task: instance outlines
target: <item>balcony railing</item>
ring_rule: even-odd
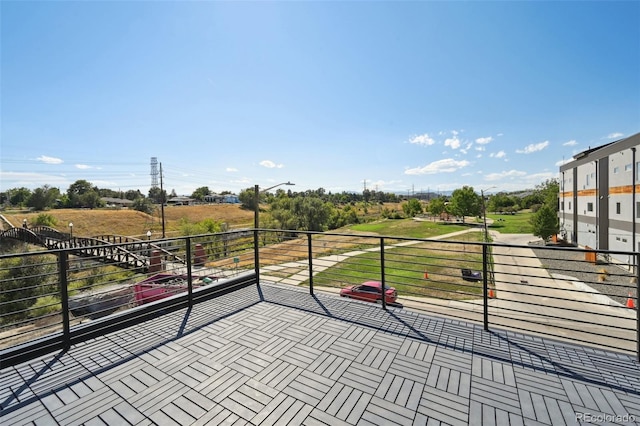
[[[638,269],[627,266],[640,264],[640,253],[604,252],[568,247],[484,243],[477,233],[462,234],[447,240],[261,229],[148,241],[107,242],[115,249],[104,251],[105,243],[98,247],[69,244],[63,248],[2,255],[0,261],[0,362],[5,367],[150,319],[165,312],[183,308],[242,287],[268,282],[307,287],[312,294],[317,291],[340,293],[342,289],[368,281],[379,281],[385,289],[394,287],[398,296],[396,302],[381,298],[379,308],[414,310],[461,320],[482,322],[485,328],[501,327],[640,355],[640,314],[637,309]],[[128,252],[121,262],[104,254],[118,252]],[[630,259],[627,265],[616,263],[612,259]],[[259,247],[253,247],[255,231]],[[137,258],[139,263],[131,264],[129,257]]]

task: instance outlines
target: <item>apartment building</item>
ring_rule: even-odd
[[[560,178],[559,211],[560,233],[569,241],[580,246],[588,246],[596,249],[618,251],[640,251],[640,241],[637,222],[640,217],[640,153],[637,149],[640,145],[640,132],[629,137],[578,153],[574,156],[573,160],[560,167]],[[626,256],[616,256],[618,260],[630,264],[634,263]]]

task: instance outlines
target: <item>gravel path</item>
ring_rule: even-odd
[[[538,257],[545,268],[552,274],[566,275],[577,279],[600,293],[609,297],[620,304],[625,305],[630,292],[635,299],[637,292],[637,286],[634,275],[625,267],[613,263],[605,264],[595,264],[585,261],[585,253],[561,248],[544,248],[543,243],[539,241],[528,243],[534,253]],[[604,269],[608,274],[603,282],[599,280],[600,272]]]

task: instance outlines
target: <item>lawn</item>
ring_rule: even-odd
[[[362,224],[352,225],[343,230],[344,232],[355,231],[359,232],[374,233],[379,235],[403,237],[416,238],[430,238],[449,233],[468,229],[472,226],[478,226],[474,223],[465,224],[455,223],[448,223],[436,222],[428,220],[400,219],[385,219],[379,221]]]
[[[482,232],[472,232],[464,235],[462,239],[458,236],[449,241],[461,241],[453,244],[438,242],[420,242],[413,245],[401,247],[386,247],[385,252],[385,278],[387,285],[395,287],[401,296],[416,296],[443,298],[457,300],[477,298],[482,292],[482,282],[474,283],[461,280],[460,268],[482,269],[482,246],[465,244],[462,240],[469,242],[477,242],[482,240]],[[380,280],[380,252],[370,251],[359,255],[352,256],[321,272],[314,276],[314,284],[319,286],[338,287],[359,283],[369,280]]]
[[[487,218],[493,220],[493,222],[490,226],[490,228],[501,233],[510,234],[530,234],[533,232],[530,220],[533,214],[530,210],[519,212],[513,215],[507,214],[487,214]]]

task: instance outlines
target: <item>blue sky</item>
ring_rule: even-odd
[[[49,185],[65,190],[76,180],[85,179],[102,188],[149,191],[152,156],[162,164],[164,189],[186,195],[204,185],[216,192],[294,181],[296,190],[323,188],[335,192],[371,189],[401,193],[416,191],[449,191],[467,185],[490,192],[527,189],[557,175],[560,163],[580,151],[640,132],[640,2],[88,2],[0,2],[1,30],[0,189]]]

